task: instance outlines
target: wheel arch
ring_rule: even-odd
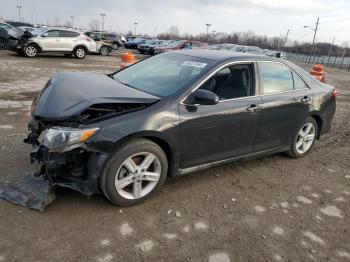
[[[323,121],[321,117],[321,116],[316,113],[314,113],[310,115],[311,118],[312,116],[313,120],[314,118],[317,124],[317,129],[318,129],[316,138],[319,140],[321,136],[323,125]]]
[[[89,51],[89,49],[87,48],[88,47],[82,44],[78,44],[80,45],[75,46],[73,50],[74,53],[76,49],[80,47],[84,49],[87,54]]]
[[[159,146],[164,152],[166,155],[168,162],[168,176],[172,176],[174,172],[174,168],[176,161],[176,153],[175,155],[176,150],[172,147],[170,142],[168,138],[163,135],[162,133],[154,131],[143,131],[145,132],[140,132],[129,135],[123,138],[116,142],[114,147],[116,151],[122,144],[124,144],[135,139],[143,139],[141,138],[147,139],[153,142]]]
[[[34,41],[30,42],[28,42],[25,46],[33,45],[37,47],[39,52],[42,52],[42,48],[40,44]]]

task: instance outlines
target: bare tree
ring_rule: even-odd
[[[100,27],[100,21],[96,19],[92,19],[89,24],[89,29],[92,31],[98,31]]]
[[[60,25],[61,18],[57,16],[55,16],[54,19],[54,26],[56,26],[56,27]]]
[[[72,22],[68,20],[62,25],[67,28],[72,28]]]
[[[180,32],[177,26],[172,25],[169,29],[168,31],[170,35],[171,35],[173,39],[178,37],[179,36],[179,32]]]

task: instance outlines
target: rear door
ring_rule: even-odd
[[[312,106],[313,94],[306,84],[297,74],[284,64],[277,62],[266,61],[268,62],[258,62],[259,74],[262,96],[261,96],[263,105],[261,113],[261,120],[254,147],[254,152],[276,148],[283,146],[288,146],[298,127],[301,123],[309,115],[310,107]]]
[[[61,45],[62,51],[73,51],[74,47],[78,44],[80,33],[66,30],[60,30]]]
[[[220,102],[215,105],[206,105],[190,106],[183,103],[179,104],[179,109],[181,121],[181,138],[180,167],[184,168],[211,162],[218,161],[243,155],[248,154],[253,152],[253,143],[255,138],[260,117],[261,100],[260,96],[255,96],[255,87],[254,62],[227,66],[221,69],[201,85],[200,88],[214,92],[219,96]]]

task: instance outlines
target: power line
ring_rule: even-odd
[[[330,17],[337,16],[350,13],[350,10],[346,11],[344,11],[340,13],[336,13],[334,14],[321,17],[321,18],[325,18]]]
[[[347,18],[338,20],[330,21],[328,21],[320,23],[321,24],[336,23],[350,20],[350,17]]]

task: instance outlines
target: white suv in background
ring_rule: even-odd
[[[73,30],[68,29],[56,28],[40,28],[30,32],[30,37],[25,40],[22,38],[18,43],[16,47],[17,51],[21,51],[25,55],[28,57],[36,57],[40,53],[62,53],[68,56],[74,55],[77,59],[83,59],[87,53],[99,53],[103,55],[108,55],[111,49],[107,44],[99,43],[90,38],[86,36],[81,32]]]

